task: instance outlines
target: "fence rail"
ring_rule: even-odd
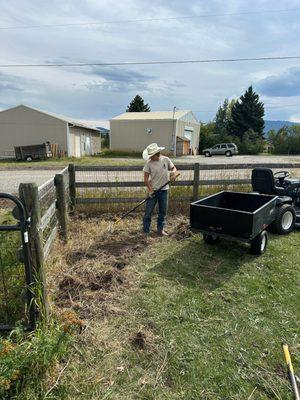
[[[136,180],[128,179],[129,172],[142,172],[144,166],[85,166],[69,165],[69,171],[71,203],[75,206],[75,204],[93,204],[116,203],[134,203],[142,200],[142,197],[136,197],[137,193],[131,197],[127,197],[121,194],[119,197],[112,192],[108,197],[96,195],[95,188],[100,190],[99,194],[108,189],[117,189],[124,188],[139,189],[145,186],[144,182],[141,179],[142,176],[135,176]],[[186,196],[174,197],[172,201],[178,201],[197,200],[199,197],[199,188],[204,187],[222,186],[225,187],[236,185],[250,185],[252,180],[248,177],[226,176],[222,179],[222,176],[212,176],[211,171],[223,171],[227,175],[226,171],[232,171],[236,172],[248,170],[258,167],[264,167],[278,170],[281,169],[295,169],[300,168],[300,163],[264,163],[258,164],[254,163],[242,164],[202,164],[197,163],[193,164],[180,164],[176,166],[179,171],[183,171],[181,180],[174,182],[172,186],[177,187],[188,187],[192,188],[192,194],[190,197]],[[118,179],[114,178],[114,173],[123,174]],[[205,175],[209,175],[212,179],[208,179]],[[192,180],[190,176],[185,176],[192,174]],[[85,171],[88,175],[83,174]],[[82,192],[85,188],[86,192]],[[91,192],[87,191],[91,188]]]

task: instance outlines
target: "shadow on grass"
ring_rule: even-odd
[[[221,286],[235,274],[245,264],[255,259],[255,256],[249,254],[249,247],[245,244],[241,242],[236,242],[224,240],[220,240],[217,244],[209,245],[203,242],[202,238],[196,237],[188,241],[184,247],[174,253],[159,264],[155,265],[151,271],[162,276],[166,279],[177,282],[177,283],[195,288],[197,286],[203,290],[211,291]]]

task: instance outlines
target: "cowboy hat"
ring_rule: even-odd
[[[156,144],[158,143],[152,143],[143,151],[142,156],[144,160],[147,160],[154,155],[165,149],[165,147],[160,147]]]

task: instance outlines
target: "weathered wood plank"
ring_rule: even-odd
[[[195,163],[197,164],[194,164],[194,172],[193,189],[193,201],[199,200],[198,199],[199,191],[200,167],[199,163]]]
[[[31,219],[29,230],[29,243],[31,251],[31,260],[33,268],[33,274],[37,284],[40,289],[41,296],[40,301],[41,306],[40,315],[46,318],[49,310],[47,297],[45,273],[44,268],[43,246],[41,233],[39,229],[41,222],[41,214],[39,196],[38,188],[36,184],[32,183],[21,183],[19,187],[19,196],[25,206],[27,214]]]
[[[61,239],[66,243],[68,239],[68,213],[67,198],[67,194],[65,188],[65,184],[66,176],[62,174],[56,174],[55,177],[56,194],[57,200],[57,207],[58,217],[60,229],[59,231]]]
[[[113,182],[76,182],[75,185],[76,188],[109,188],[128,187],[144,187],[145,183],[140,181],[136,181],[120,182],[115,181]],[[177,181],[173,183],[172,182],[172,186],[189,186],[193,185],[193,181],[191,180],[183,180],[181,181]]]
[[[98,171],[106,171],[110,172],[115,171],[119,172],[134,171],[142,171],[143,169],[143,165],[137,166],[90,166],[76,165],[75,167],[75,171],[78,172],[87,171],[91,172]],[[179,170],[192,170],[194,169],[194,165],[192,164],[176,164],[176,168]]]
[[[47,259],[49,255],[55,238],[57,233],[57,222],[56,224],[53,228],[50,235],[49,236],[43,248],[43,252],[44,260],[48,260]]]
[[[50,179],[40,186],[39,185],[38,190],[39,198],[43,197],[45,193],[46,193],[54,187],[54,178],[50,178]]]
[[[71,211],[73,211],[75,206],[76,191],[75,182],[75,165],[73,164],[69,164],[68,168],[69,174],[69,187],[70,205]]]
[[[220,179],[222,180],[215,179],[212,179],[208,180],[201,180],[199,181],[200,185],[205,186],[210,186],[225,185],[250,184],[251,184],[251,180],[249,179]]]
[[[42,231],[43,232],[48,225],[54,215],[55,215],[56,211],[56,201],[54,201],[47,210],[41,218],[40,226],[39,227],[40,231]]]
[[[136,203],[140,202],[145,199],[143,197],[133,198],[123,198],[119,197],[121,198],[76,198],[76,204],[93,204],[118,203]],[[182,196],[184,197],[176,197],[170,198],[170,202],[175,201],[191,200],[193,198],[186,196]]]

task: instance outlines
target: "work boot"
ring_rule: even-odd
[[[158,230],[158,235],[164,237],[169,236],[167,232],[163,230],[159,231]]]

